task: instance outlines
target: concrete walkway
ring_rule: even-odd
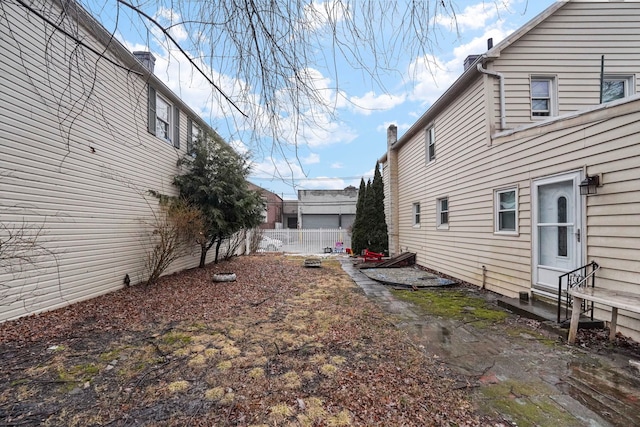
[[[640,384],[628,365],[628,359],[615,354],[597,355],[541,335],[532,327],[527,327],[527,321],[511,314],[506,322],[499,322],[487,328],[477,328],[459,321],[437,317],[425,313],[418,307],[395,298],[388,287],[371,279],[355,267],[350,259],[341,259],[342,267],[369,298],[397,319],[397,325],[428,355],[446,364],[458,377],[458,386],[469,390],[471,398],[479,412],[503,417],[510,425],[525,426],[584,426],[595,427],[640,425]],[[479,291],[478,298],[484,298]]]

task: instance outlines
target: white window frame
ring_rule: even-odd
[[[518,235],[519,225],[519,205],[518,200],[519,196],[517,187],[509,187],[507,188],[498,189],[494,191],[494,233],[508,235]],[[514,212],[514,229],[501,229],[500,224],[500,214],[505,212]],[[500,194],[514,192],[515,204],[513,209],[502,209],[500,203]]]
[[[171,143],[172,125],[172,120],[173,108],[171,103],[161,96],[157,94],[156,99],[156,136]],[[167,117],[161,117],[160,113],[162,104],[166,104]]]
[[[187,148],[188,154],[194,155],[195,142],[196,142],[198,137],[202,134],[202,130],[200,126],[190,118],[188,118],[187,123],[188,128],[187,129]]]
[[[556,76],[541,76],[535,75],[530,77],[530,98],[531,118],[534,120],[546,119],[548,117],[552,117],[557,115],[557,91]],[[534,82],[541,82],[543,81],[548,83],[548,97],[536,96],[534,98],[533,89]],[[534,110],[534,99],[548,99],[548,110]]]
[[[622,97],[608,100],[603,99],[602,103],[610,102],[628,97],[634,94],[635,85],[634,82],[634,75],[604,75],[604,82],[616,82],[621,81],[624,85],[624,93]]]
[[[436,224],[438,229],[449,229],[449,223],[450,219],[449,216],[450,212],[449,197],[443,197],[436,199]],[[446,202],[446,209],[443,209],[443,202]],[[446,221],[443,221],[443,215],[446,215]]]
[[[426,158],[426,162],[429,163],[436,160],[436,142],[435,129],[435,125],[430,125],[425,132],[425,140]]]
[[[419,202],[417,203],[413,203],[412,208],[413,227],[418,228],[420,227],[420,220],[421,220],[420,216],[421,212],[420,204]]]

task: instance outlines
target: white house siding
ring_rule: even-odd
[[[397,178],[398,180],[396,152],[389,152],[390,158],[381,163],[383,183],[384,185],[384,193],[386,197],[384,205],[385,207],[385,217],[388,229],[389,251],[390,255],[395,255],[401,252],[399,245],[399,236],[397,228],[398,214],[398,202],[395,196],[397,193]],[[395,162],[395,167],[390,167],[391,162]]]
[[[486,265],[493,277],[494,287],[510,288],[511,293],[517,292],[513,284],[528,289],[530,277],[529,265],[520,258],[530,252],[528,223],[525,218],[521,218],[521,235],[516,240],[493,235],[493,193],[486,194],[484,189],[488,181],[497,187],[513,183],[505,177],[493,176],[492,166],[482,154],[487,152],[488,142],[485,136],[483,88],[480,77],[452,104],[435,119],[436,147],[436,161],[426,165],[424,132],[418,132],[415,137],[398,151],[398,169],[399,243],[400,249],[417,252],[417,263],[473,283],[482,285],[482,265]],[[450,230],[436,229],[436,199],[448,196],[450,211]],[[419,202],[421,206],[421,223],[419,227],[413,227],[412,205]],[[520,197],[526,197],[527,192],[521,192]],[[491,267],[504,266],[507,270]]]
[[[512,129],[531,122],[530,93],[530,76],[535,75],[557,76],[558,102],[558,116],[599,104],[601,55],[605,55],[605,74],[636,75],[634,92],[638,92],[639,84],[640,56],[637,51],[640,44],[640,2],[601,2],[569,1],[552,15],[512,44],[506,47],[489,67],[504,74],[506,98],[507,128]],[[493,124],[498,123],[498,85],[496,80],[493,86],[495,99]]]
[[[18,228],[25,224],[43,230],[39,239],[42,249],[33,266],[27,265],[15,271],[0,270],[0,320],[12,319],[27,314],[55,308],[122,288],[124,275],[128,273],[133,283],[144,280],[145,234],[158,202],[144,193],[150,189],[173,194],[172,178],[179,170],[175,162],[186,152],[187,112],[180,111],[180,150],[147,132],[147,78],[116,67],[76,44],[17,5],[3,2],[0,17],[0,62],[3,75],[0,91],[0,210],[3,224]],[[197,265],[197,256],[182,258],[172,265],[170,272]],[[102,52],[104,48],[81,26],[82,40]],[[172,101],[176,99],[158,82],[156,90]],[[104,55],[118,61],[107,49]],[[53,7],[51,2],[45,2],[43,8]]]
[[[598,189],[598,194],[586,198],[586,221],[585,263],[595,259],[602,267],[597,276],[597,286],[640,294],[640,200],[640,96],[555,120],[545,125],[534,125],[495,139],[490,147],[482,136],[482,123],[476,119],[482,110],[479,84],[475,84],[436,118],[436,162],[425,167],[424,132],[420,132],[398,150],[400,249],[417,252],[417,263],[479,286],[483,284],[482,267],[486,267],[485,286],[489,289],[508,296],[517,296],[519,291],[530,291],[532,279],[531,206],[530,187],[533,179],[576,170],[591,174],[602,173],[604,185]],[[514,186],[518,188],[518,236],[494,235],[494,190]],[[449,230],[436,230],[436,198],[449,196]],[[619,322],[624,334],[640,340],[640,322],[637,315],[623,312]],[[420,201],[422,221],[419,228],[413,228],[411,205]],[[595,315],[608,320],[609,315],[601,310]],[[467,120],[457,120],[463,113]]]
[[[596,286],[640,294],[640,143],[637,138],[640,133],[640,95],[630,100],[617,102],[611,108],[601,108],[543,126],[526,129],[493,141],[495,145],[490,151],[489,160],[493,162],[501,158],[514,170],[525,170],[533,178],[576,169],[585,169],[588,174],[602,174],[603,184],[596,195],[586,197],[586,261],[596,261],[601,267],[597,274]],[[622,333],[640,340],[640,316],[622,311],[619,321]],[[611,318],[604,307],[595,316],[604,319]],[[527,207],[520,205],[520,215],[524,214]]]

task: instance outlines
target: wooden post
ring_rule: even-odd
[[[609,338],[610,342],[615,340],[617,325],[617,314],[618,308],[616,307],[612,307],[612,311],[610,327],[610,334]]]
[[[571,344],[575,343],[575,340],[578,328],[582,305],[583,299],[575,296],[573,296],[573,303],[572,314],[570,324],[568,340]]]

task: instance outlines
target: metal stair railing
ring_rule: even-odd
[[[570,319],[569,309],[573,309],[572,304],[572,299],[569,290],[575,288],[588,286],[589,281],[591,288],[595,287],[595,273],[599,270],[600,266],[594,261],[562,275],[558,279],[558,296],[557,319],[557,323],[565,322]],[[583,314],[590,311],[590,319],[593,320],[593,312],[594,302],[583,301],[583,305],[579,308]],[[562,310],[564,304],[564,319],[562,319]],[[566,281],[566,286],[563,291],[563,282]],[[589,272],[589,266],[592,270]]]

